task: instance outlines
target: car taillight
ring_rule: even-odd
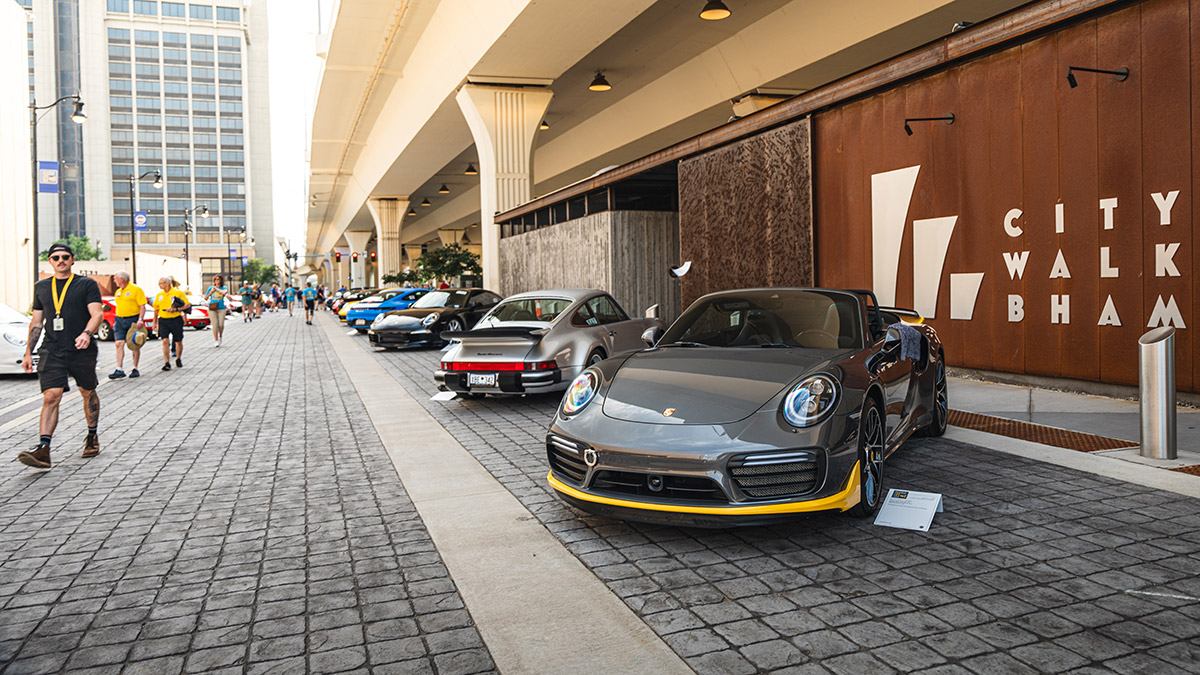
[[[534,371],[551,370],[558,368],[556,361],[552,360],[548,361],[526,363],[526,370]]]

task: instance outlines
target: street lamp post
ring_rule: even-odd
[[[38,168],[37,124],[40,118],[37,111],[50,109],[67,100],[71,100],[75,103],[71,118],[76,124],[82,124],[86,119],[86,114],[83,109],[83,101],[78,95],[62,97],[47,106],[38,106],[34,103],[29,106],[31,112],[32,160],[33,224],[33,280],[35,284],[39,279],[39,246],[38,197],[39,191]]]
[[[139,201],[135,193],[136,186],[147,176],[153,175],[154,179],[152,185],[157,189],[162,188],[163,184],[161,173],[159,170],[148,170],[135,178],[132,174],[128,177],[130,192],[131,204],[130,211],[131,261],[133,282],[136,286],[137,280],[136,243],[136,232],[135,215]]]
[[[243,247],[246,237],[246,228],[243,224],[241,228],[239,243],[239,263],[242,270],[242,276],[244,279],[244,271],[245,263]]]
[[[209,211],[207,203],[202,205],[185,208],[183,221],[185,233],[185,251],[184,255],[185,265],[185,276],[186,284],[190,289],[190,258],[189,241],[192,230],[192,225],[189,218],[194,214],[206,219],[209,217]]]

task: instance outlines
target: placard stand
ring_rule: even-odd
[[[932,523],[935,513],[943,512],[942,494],[890,489],[886,498],[877,515],[874,524],[883,526],[922,531],[928,531]]]

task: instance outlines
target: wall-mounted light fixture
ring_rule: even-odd
[[[1079,85],[1074,75],[1075,71],[1114,75],[1117,81],[1123,81],[1127,79],[1130,71],[1127,67],[1122,67],[1115,70],[1108,70],[1083,67],[1070,66],[1068,69],[1067,80],[1070,88],[1074,88]]]
[[[465,171],[464,170],[464,175],[478,175],[478,170],[474,167],[473,163],[469,163]]]
[[[424,207],[427,207],[431,206],[431,202],[426,198],[419,204]]]
[[[546,130],[550,129],[550,125],[543,119],[540,123],[539,125],[539,129],[542,130]]]
[[[906,118],[904,121],[904,127],[905,133],[909,136],[913,135],[913,131],[910,125],[911,122],[944,121],[949,125],[954,123],[955,117],[952,113],[945,116],[935,117],[911,118]]]
[[[725,4],[720,0],[709,0],[702,9],[699,15],[701,19],[712,21],[721,20],[729,17],[732,13]]]
[[[952,33],[958,32],[972,26],[976,22],[970,21],[959,21],[954,23],[951,30]]]
[[[612,87],[605,77],[602,71],[597,70],[594,79],[589,85],[589,90],[597,92],[602,92],[611,90]]]
[[[450,190],[447,185],[443,184],[442,184],[438,190],[439,195],[440,194],[447,194],[451,191]]]

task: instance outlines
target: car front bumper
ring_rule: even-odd
[[[373,344],[380,345],[413,346],[422,346],[442,344],[443,342],[438,334],[427,331],[409,331],[368,329],[367,333],[369,341]]]

